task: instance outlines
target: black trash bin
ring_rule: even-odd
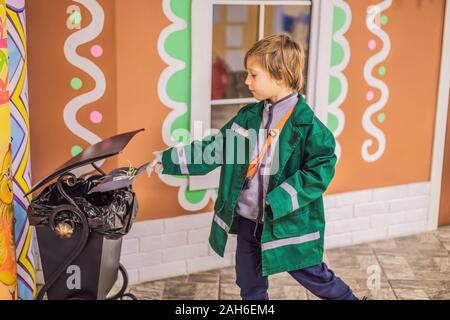
[[[103,236],[95,232],[92,232],[81,254],[75,259],[65,268],[63,273],[57,277],[55,281],[46,291],[48,300],[64,300],[73,299],[100,300],[105,299],[111,289],[118,278],[118,273],[122,239],[113,240],[107,239]],[[71,238],[60,239],[51,228],[37,228],[37,235],[39,246],[41,260],[45,279],[51,279],[57,270],[63,263],[63,258],[76,247],[81,240],[81,232],[75,232]]]
[[[140,129],[111,137],[89,147],[36,184],[28,194],[47,185],[31,202],[27,212],[30,224],[35,225],[45,282],[44,287],[38,292],[37,299],[41,299],[46,292],[48,299],[121,299],[125,297],[136,299],[132,294],[125,293],[128,283],[127,271],[120,263],[122,236],[128,233],[135,219],[138,209],[138,203],[132,188],[132,184],[137,175],[147,167],[148,162],[138,168],[126,167],[115,169],[107,174],[95,165],[95,162],[120,153]],[[91,164],[100,174],[78,177],[70,171]],[[119,270],[122,275],[122,288],[112,297],[106,298],[118,278]]]

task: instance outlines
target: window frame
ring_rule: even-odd
[[[250,103],[257,100],[250,98],[211,100],[212,63],[213,5],[258,5],[260,14],[264,12],[266,5],[311,5],[311,19],[308,63],[306,100],[320,120],[326,123],[327,118],[329,62],[331,47],[333,1],[323,0],[192,0],[191,25],[191,107],[190,127],[197,130],[191,130],[191,140],[201,140],[205,133],[211,129],[211,108],[215,105]],[[218,188],[221,168],[217,168],[205,176],[189,176],[189,190],[197,190]],[[264,19],[259,19],[258,39],[263,38]]]

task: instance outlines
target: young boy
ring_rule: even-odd
[[[299,93],[303,85],[304,54],[302,48],[288,36],[280,34],[261,39],[247,52],[244,62],[248,73],[245,83],[254,97],[261,102],[246,105],[220,130],[220,134],[208,137],[201,141],[194,141],[190,145],[172,148],[157,153],[152,165],[159,173],[175,175],[204,175],[221,165],[220,184],[213,217],[209,242],[216,253],[223,257],[228,234],[237,234],[236,267],[236,282],[240,289],[242,299],[268,299],[268,275],[286,271],[303,286],[321,299],[342,299],[357,300],[350,288],[327,267],[323,261],[324,226],[325,228],[323,201],[322,196],[334,175],[336,162],[334,137],[325,125],[321,123]],[[207,149],[214,150],[211,156],[205,156]],[[232,144],[239,139],[244,140],[244,144]]]

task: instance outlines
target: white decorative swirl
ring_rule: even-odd
[[[83,5],[90,13],[92,17],[92,21],[87,27],[75,32],[68,37],[64,45],[64,53],[67,59],[71,64],[85,72],[94,79],[95,83],[94,89],[88,92],[74,98],[64,107],[64,120],[70,131],[90,144],[95,144],[102,139],[78,123],[76,116],[78,112],[82,107],[98,100],[104,95],[106,87],[106,80],[104,75],[100,68],[94,63],[88,59],[79,55],[76,51],[77,47],[94,39],[102,33],[104,24],[104,13],[103,9],[96,0],[73,0]],[[105,160],[97,162],[97,165],[102,165]]]
[[[186,22],[174,14],[171,8],[171,0],[163,0],[163,11],[166,16],[172,23],[161,31],[157,44],[159,54],[161,58],[168,66],[162,73],[158,82],[158,95],[161,102],[172,110],[163,122],[162,133],[164,143],[169,146],[173,146],[178,143],[172,140],[171,135],[171,126],[175,120],[187,111],[187,104],[175,101],[168,96],[167,91],[167,85],[170,78],[177,72],[186,68],[185,62],[174,58],[165,51],[165,43],[167,39],[172,33],[183,30],[187,27]],[[178,194],[178,200],[180,204],[185,210],[194,211],[203,209],[208,203],[210,198],[214,201],[217,196],[214,190],[208,190],[207,193],[199,203],[194,204],[187,201],[185,195],[188,185],[188,179],[184,179],[176,178],[172,176],[159,173],[159,178],[165,183],[170,186],[179,187]]]
[[[376,138],[378,145],[378,149],[372,154],[369,153],[368,149],[372,146],[374,141],[370,138],[364,141],[361,151],[363,159],[368,162],[373,162],[378,160],[383,155],[386,145],[386,139],[384,133],[372,123],[371,118],[374,114],[384,108],[389,98],[389,91],[387,85],[382,81],[372,76],[372,72],[376,65],[386,59],[390,51],[391,47],[390,39],[386,33],[375,23],[376,16],[391,6],[393,0],[385,0],[371,7],[368,13],[366,23],[368,29],[382,40],[383,45],[381,51],[369,58],[364,67],[364,77],[367,83],[372,87],[379,89],[381,96],[379,100],[368,107],[365,112],[362,119],[362,126],[366,132]]]
[[[333,34],[333,40],[340,45],[343,51],[343,59],[340,64],[330,67],[330,75],[338,79],[341,84],[341,90],[340,94],[335,101],[331,102],[328,106],[328,112],[336,117],[338,121],[338,125],[336,129],[333,133],[336,140],[336,147],[335,152],[338,159],[340,159],[341,151],[341,146],[337,139],[337,138],[342,132],[345,126],[345,114],[340,108],[347,97],[348,89],[348,82],[346,77],[342,71],[347,67],[351,56],[350,47],[348,42],[344,35],[348,30],[352,20],[352,13],[348,4],[341,0],[334,0],[334,6],[335,6],[341,9],[345,12],[346,16],[345,22],[341,29],[337,31]]]

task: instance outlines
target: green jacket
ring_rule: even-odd
[[[264,221],[261,239],[262,257],[262,272],[263,276],[286,271],[301,269],[321,263],[323,258],[324,230],[325,226],[323,200],[322,196],[334,175],[336,161],[334,136],[316,116],[300,94],[299,99],[294,111],[282,129],[278,142],[279,152],[279,168],[276,174],[270,176],[264,211]],[[244,106],[221,130],[222,135],[212,135],[200,141],[194,141],[188,145],[168,149],[162,154],[163,174],[180,175],[204,175],[221,165],[220,182],[209,239],[209,243],[216,253],[223,257],[228,234],[236,234],[238,219],[234,219],[234,211],[240,191],[242,190],[250,160],[248,150],[254,146],[250,143],[249,133],[260,129],[263,106],[261,102]],[[245,152],[236,149],[245,147]],[[235,134],[226,135],[227,130]],[[229,157],[230,150],[235,150]],[[222,162],[212,160],[222,159]]]

